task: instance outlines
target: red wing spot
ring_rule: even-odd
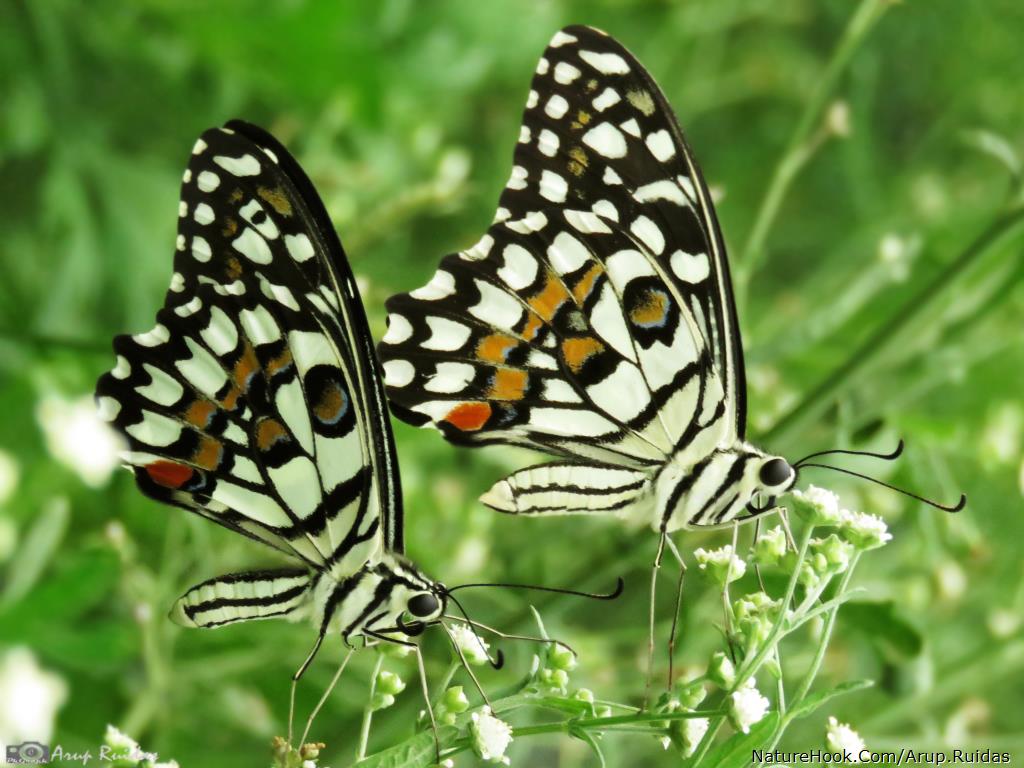
[[[147,465],[145,469],[151,480],[161,486],[174,489],[180,488],[191,479],[194,473],[193,469],[185,465],[174,462],[160,460]]]
[[[492,411],[491,406],[485,402],[462,403],[454,408],[446,415],[445,420],[462,431],[477,431],[488,421]]]

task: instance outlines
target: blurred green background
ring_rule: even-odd
[[[791,457],[839,444],[885,447],[906,436],[908,454],[886,478],[949,500],[964,489],[971,505],[955,518],[833,476],[815,478],[841,491],[846,504],[885,515],[896,538],[857,573],[869,604],[841,622],[823,671],[827,682],[869,676],[879,685],[840,701],[832,712],[858,729],[871,748],[992,747],[1024,757],[1024,580],[1022,494],[1024,307],[1016,150],[1024,145],[1024,6],[1014,0],[866,3],[793,0],[486,2],[232,2],[9,2],[0,6],[0,217],[0,409],[0,743],[32,737],[95,751],[106,723],[118,724],[148,748],[188,766],[266,765],[270,737],[283,731],[289,679],[312,643],[310,627],[261,623],[210,632],[178,631],[164,615],[181,591],[206,577],[271,561],[256,545],[141,497],[127,472],[111,471],[107,438],[89,415],[93,382],[112,362],[110,337],[149,328],[169,280],[179,179],[195,136],[236,116],[265,125],[292,149],[317,184],[352,259],[376,333],[384,332],[383,299],[426,282],[440,256],[474,243],[489,221],[506,176],[531,72],[551,33],[567,23],[591,23],[616,35],[646,64],[673,104],[719,201],[719,215],[739,273],[753,436]],[[532,460],[525,451],[453,449],[433,433],[396,425],[407,506],[409,552],[425,571],[451,584],[485,577],[601,589],[621,573],[630,587],[614,606],[563,599],[537,601],[550,630],[575,644],[583,659],[572,681],[608,699],[636,701],[642,691],[647,577],[656,537],[597,520],[522,521],[495,515],[474,501],[499,476]],[[358,653],[313,733],[328,744],[324,765],[349,761],[373,658]],[[705,581],[693,577],[686,596],[680,664],[701,665],[718,645],[719,602]],[[411,683],[395,707],[378,714],[372,741],[376,750],[408,736],[421,705],[411,660],[388,663]],[[596,760],[581,742],[550,736],[513,745],[514,765],[593,766]],[[531,630],[524,594],[476,593],[470,601],[479,618],[511,631]],[[604,739],[610,766],[670,765],[680,759],[654,743],[621,735]],[[335,640],[301,685],[300,713],[314,703],[342,652]],[[499,692],[526,670],[532,648],[505,644],[507,671],[482,674],[487,688]],[[783,747],[821,747],[825,712],[788,731]],[[429,673],[440,675],[449,654],[438,637],[425,641]],[[785,662],[800,670],[809,661],[810,640],[788,643]],[[726,543],[729,533],[681,535],[683,549]],[[968,246],[994,223],[1007,236],[972,252]],[[666,637],[671,595],[666,577],[659,635]]]

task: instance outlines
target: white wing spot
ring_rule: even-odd
[[[470,363],[444,361],[437,364],[435,374],[429,378],[424,387],[427,391],[446,394],[450,394],[462,391],[465,387],[475,376],[476,370]]]
[[[594,99],[592,103],[594,108],[598,111],[603,111],[619,102],[621,99],[617,91],[609,87],[604,90],[599,96]]]
[[[485,235],[473,246],[460,254],[463,259],[475,261],[486,258],[494,242],[492,235]]]
[[[232,246],[250,260],[258,264],[270,264],[272,260],[272,253],[266,241],[258,232],[250,227],[246,227],[242,234],[233,241]]]
[[[635,118],[631,118],[621,124],[622,131],[623,130],[631,135],[638,138],[642,135],[638,124]]]
[[[497,270],[497,275],[512,289],[518,291],[532,284],[538,274],[538,265],[536,259],[524,248],[517,244],[511,244],[503,250],[504,265]]]
[[[431,301],[435,301],[451,295],[455,292],[455,285],[454,276],[449,272],[438,269],[429,282],[425,285],[410,292],[410,296],[416,299]]]
[[[580,241],[567,232],[560,232],[554,239],[551,246],[547,248],[547,254],[552,266],[559,275],[569,274],[581,268],[589,258],[589,252]]]
[[[196,206],[193,215],[193,217],[196,222],[202,225],[207,225],[214,221],[215,216],[212,207],[205,203],[201,203]]]
[[[219,186],[220,182],[220,177],[216,174],[210,171],[202,171],[199,175],[197,182],[199,189],[204,192],[211,192]]]
[[[583,137],[583,142],[600,154],[606,157],[615,159],[624,157],[627,153],[628,149],[625,137],[616,127],[605,121],[588,130]]]
[[[526,188],[526,181],[528,174],[527,170],[521,166],[514,166],[509,180],[506,186],[510,189],[519,190]]]
[[[554,71],[554,79],[561,84],[570,84],[580,76],[581,72],[578,68],[564,61],[557,64]]]
[[[645,245],[649,248],[652,253],[659,255],[663,252],[665,245],[664,235],[658,226],[652,220],[645,216],[640,216],[630,225],[630,231]]]
[[[549,157],[553,157],[558,151],[560,143],[559,138],[555,133],[547,129],[543,129],[539,135],[537,145],[541,153]]]
[[[293,259],[297,262],[303,262],[313,257],[315,253],[313,246],[307,235],[302,234],[296,235],[286,235],[284,239],[287,250]]]
[[[646,139],[646,144],[650,152],[661,162],[665,162],[675,155],[676,149],[671,137],[667,131],[663,129],[650,134]]]
[[[506,222],[508,229],[521,234],[529,234],[543,229],[546,225],[548,220],[545,214],[541,211],[535,211],[528,214],[519,220]]]
[[[415,368],[408,360],[389,360],[383,363],[385,385],[391,387],[403,387],[411,383],[415,376]]]
[[[614,53],[600,53],[584,50],[579,51],[580,57],[598,71],[604,74],[614,74],[621,75],[630,72],[627,62],[620,56]]]
[[[258,161],[254,155],[246,154],[240,157],[234,158],[223,156],[214,156],[214,162],[222,168],[232,174],[239,177],[259,175],[261,169]]]
[[[526,106],[528,109],[532,109],[537,105],[539,97],[538,93],[534,90],[530,90],[528,96]]]
[[[623,183],[621,177],[610,167],[606,167],[603,177],[603,182],[608,185],[620,185]]]
[[[583,234],[606,234],[612,232],[599,216],[587,211],[565,210],[565,217],[568,223]]]
[[[118,354],[116,361],[116,364],[110,373],[113,377],[119,380],[123,380],[129,376],[131,372],[131,368],[130,364],[126,358]]]
[[[192,150],[192,154],[195,155],[201,154],[207,147],[207,143],[200,137],[195,143]]]
[[[531,131],[529,127],[523,124],[520,129],[520,133],[518,141],[520,143],[529,143],[531,136]]]
[[[183,217],[187,216],[188,211],[188,207],[186,201],[179,201],[179,217]]]
[[[204,263],[209,261],[212,256],[212,251],[207,241],[202,236],[194,236],[192,239],[192,246],[191,251],[193,256],[196,260]]]
[[[388,322],[387,331],[382,340],[385,344],[399,344],[409,339],[413,333],[413,328],[409,321],[403,316],[398,314],[391,314],[388,318]]]
[[[180,252],[185,250],[186,244],[186,240],[183,234],[178,234],[176,238],[176,250]]]
[[[198,296],[194,296],[189,302],[179,306],[174,309],[175,314],[183,318],[191,316],[200,310],[202,306],[202,301]]]
[[[487,324],[492,325],[500,329],[508,330],[515,326],[520,320],[524,311],[523,307],[517,299],[495,285],[479,280],[473,280],[480,294],[480,301],[469,309],[469,314]],[[466,339],[469,334],[469,329],[465,328]]]
[[[422,348],[438,351],[453,351],[462,347],[469,338],[471,333],[470,328],[459,323],[443,318],[435,316],[427,316],[426,321],[427,325],[431,332],[431,336],[422,343]]]
[[[691,254],[678,250],[671,255],[670,265],[673,272],[679,279],[687,283],[696,284],[706,280],[710,273],[710,266],[708,257],[706,253]]]
[[[608,200],[599,200],[593,204],[592,209],[596,214],[615,221],[619,221],[619,215],[618,210],[612,202]]]
[[[657,200],[667,200],[685,207],[689,202],[677,184],[668,179],[650,183],[637,188],[633,193],[633,198],[639,202],[649,202]]]
[[[556,48],[568,43],[572,43],[577,42],[577,38],[574,36],[563,31],[557,31],[549,43],[549,47]]]
[[[545,75],[548,71],[550,66],[549,62],[546,58],[542,57],[538,62],[536,69],[536,73],[539,75]]]
[[[173,272],[170,284],[170,290],[175,293],[180,292],[184,289],[185,284],[183,275],[177,272]]]
[[[560,119],[565,115],[569,107],[568,103],[565,98],[557,93],[549,98],[544,108],[545,114],[554,119]]]
[[[541,196],[556,203],[564,202],[567,196],[568,186],[567,182],[565,178],[556,173],[545,169],[542,174],[539,189]]]
[[[170,337],[168,329],[161,324],[157,324],[155,327],[146,333],[134,335],[132,340],[141,345],[147,347],[155,347],[168,341]]]

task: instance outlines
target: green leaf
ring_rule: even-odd
[[[0,606],[9,606],[21,599],[34,585],[49,563],[64,537],[70,515],[69,503],[66,498],[58,497],[49,501],[27,534],[7,570],[7,582],[0,597]]]
[[[840,613],[845,625],[864,634],[877,646],[884,656],[893,661],[904,661],[919,655],[923,647],[923,638],[919,630],[899,614],[895,601],[868,602],[852,601],[845,605]]]
[[[706,754],[700,764],[714,768],[747,768],[752,762],[751,758],[753,750],[763,748],[770,740],[778,724],[779,717],[777,712],[773,712],[751,727],[750,731],[746,734],[738,732]]]
[[[826,690],[818,692],[806,698],[797,706],[790,711],[789,715],[791,719],[798,719],[808,716],[828,701],[836,697],[873,686],[875,681],[864,679],[862,680],[848,681]]]
[[[353,767],[364,768],[426,768],[436,762],[435,746],[433,732],[427,730],[395,746],[369,756],[354,764]],[[442,725],[438,730],[439,741],[443,749],[456,739],[459,732],[457,728]]]

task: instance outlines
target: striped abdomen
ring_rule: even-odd
[[[660,472],[655,482],[656,512],[652,524],[660,530],[670,532],[678,529],[717,525],[731,521],[745,512],[747,505],[759,489],[758,473],[763,457],[761,452],[745,444],[734,448],[717,451],[691,465],[684,465],[677,454]]]

